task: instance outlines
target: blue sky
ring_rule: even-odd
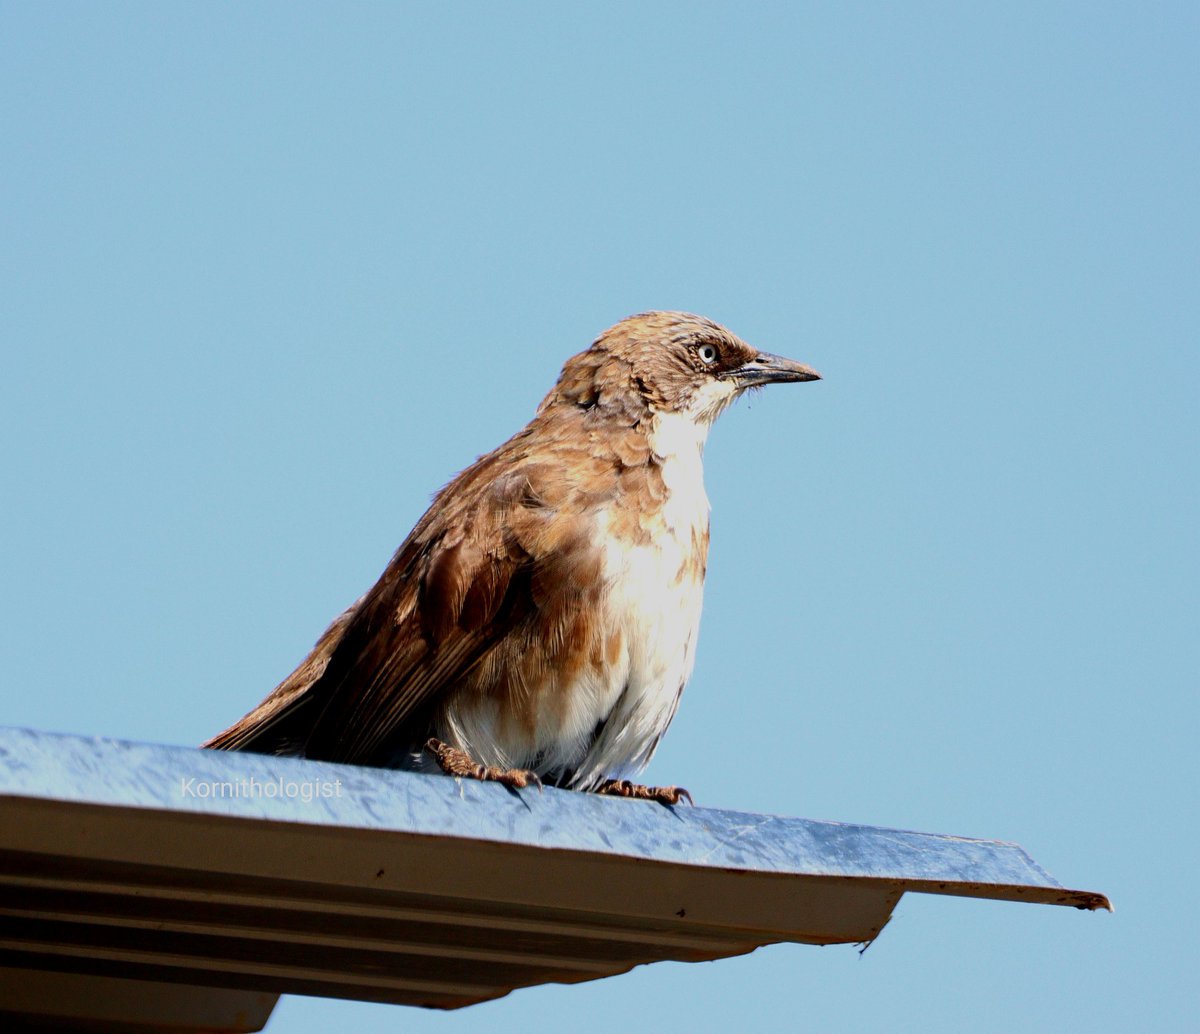
[[[1116,915],[909,895],[872,951],[781,946],[723,963],[655,966],[591,985],[535,989],[452,1015],[294,998],[279,1006],[272,1032],[520,1029],[717,1031],[781,1024],[823,1031],[1178,1030],[1195,1011],[1197,580],[1197,7],[1184,3],[834,4],[0,4],[0,324],[5,356],[0,398],[2,723],[177,744],[197,743],[254,704],[304,653],[328,620],[372,582],[440,484],[524,423],[566,358],[623,315],[653,307],[701,311],[763,348],[811,362],[827,380],[765,392],[721,418],[705,457],[714,533],[697,671],[648,777],[687,786],[704,805],[1016,840],[1065,883],[1110,894]]]

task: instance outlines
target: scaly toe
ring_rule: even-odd
[[[536,772],[523,769],[507,769],[479,764],[464,751],[431,737],[425,744],[425,748],[434,758],[444,773],[456,777],[496,782],[513,789],[521,789],[533,783],[542,792],[543,784]]]
[[[522,789],[531,784],[536,786],[540,794],[544,789],[542,781],[535,771],[522,769],[506,769],[489,768],[484,778],[515,789]]]
[[[675,806],[681,799],[685,799],[694,806],[694,801],[689,791],[681,787],[652,787],[622,779],[615,779],[604,782],[594,790],[599,794],[654,801],[669,806]]]

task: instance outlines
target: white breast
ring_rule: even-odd
[[[608,716],[602,731],[578,766],[575,785],[584,789],[606,777],[620,777],[640,770],[650,759],[678,706],[680,694],[692,671],[702,603],[702,578],[696,578],[694,556],[697,542],[706,539],[710,506],[703,486],[702,449],[708,426],[674,415],[658,415],[650,444],[660,460],[668,495],[650,545],[635,545],[610,541],[605,548],[604,569],[610,588],[606,601],[606,627],[619,627],[624,635],[621,661],[608,671],[603,702],[605,710],[595,716],[596,722]]]
[[[658,415],[649,442],[661,465],[667,495],[661,513],[648,515],[649,544],[618,540],[608,530],[629,523],[608,510],[597,511],[592,539],[603,547],[602,575],[606,583],[601,619],[595,625],[606,653],[603,666],[584,666],[570,687],[560,686],[544,698],[536,720],[536,740],[505,738],[501,733],[508,727],[495,711],[496,701],[471,699],[445,713],[446,734],[484,764],[523,767],[536,765],[541,775],[573,771],[572,787],[590,789],[605,778],[629,776],[646,765],[674,715],[683,688],[692,671],[702,600],[702,576],[697,578],[696,545],[706,541],[710,507],[703,486],[702,449],[708,426],[678,416]],[[614,658],[607,655],[607,642],[617,632],[621,646]]]

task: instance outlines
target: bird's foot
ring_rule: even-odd
[[[600,784],[594,792],[600,794],[655,801],[662,804],[673,806],[678,804],[682,798],[694,806],[694,801],[689,791],[681,787],[672,786],[666,787],[654,787],[634,783],[628,780],[611,779]]]
[[[523,769],[507,769],[479,764],[464,751],[449,745],[435,738],[429,738],[424,747],[434,758],[444,773],[452,776],[497,782],[511,789],[522,789],[533,783],[541,792],[543,788],[542,781],[535,772]]]

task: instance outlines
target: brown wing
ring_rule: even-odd
[[[560,643],[575,618],[583,585],[595,585],[597,550],[587,536],[583,514],[614,490],[613,466],[590,453],[558,442],[551,455],[522,449],[520,435],[501,450],[481,459],[443,490],[372,589],[330,627],[306,660],[254,711],[204,746],[278,753],[302,753],[311,758],[369,764],[387,762],[396,742],[419,742],[444,692],[483,681],[505,686],[522,655],[545,666],[554,663],[544,644]],[[474,681],[471,673],[486,660],[485,668]]]
[[[390,743],[403,735],[406,724],[415,724],[412,735],[423,736],[422,724],[445,690],[459,684],[511,624],[524,622],[535,607],[530,595],[531,558],[500,528],[485,528],[477,521],[468,529],[438,529],[431,542],[415,532],[359,607],[314,691],[324,701],[307,737],[305,752],[308,757],[362,763],[384,760]]]
[[[259,705],[233,725],[202,744],[205,749],[248,750],[262,753],[289,754],[301,753],[307,733],[299,722],[312,711],[314,697],[309,691],[326,670],[333,653],[343,637],[362,601],[361,599],[336,618],[322,635],[308,656]]]
[[[373,588],[332,623],[302,663],[259,705],[238,722],[203,745],[208,748],[285,754],[302,753],[310,757],[366,763],[405,720],[413,717],[445,687],[459,680],[512,621],[520,621],[533,608],[528,593],[531,558],[518,544],[495,505],[498,485],[485,474],[498,460],[493,453],[452,481],[403,544]]]

